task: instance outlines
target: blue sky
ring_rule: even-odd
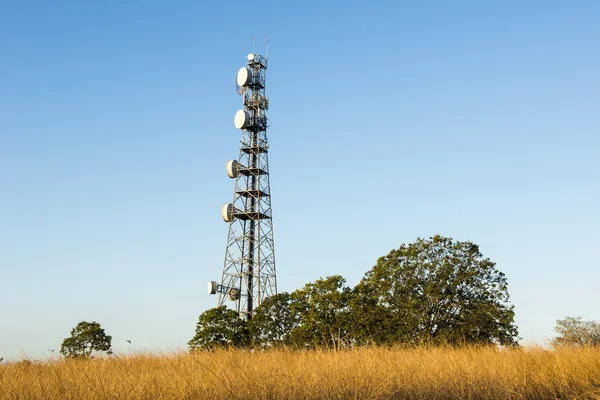
[[[240,133],[233,127],[233,116],[241,104],[233,80],[258,36],[258,53],[264,50],[264,35],[270,36],[267,90],[270,100],[270,159],[279,291],[290,291],[322,276],[341,274],[354,286],[381,255],[405,242],[438,234],[475,242],[506,273],[523,343],[543,343],[553,335],[554,320],[568,315],[600,320],[600,264],[598,260],[600,188],[599,133],[600,54],[598,50],[600,7],[597,2],[449,2],[275,2],[113,2],[6,2],[0,9],[0,357],[47,357],[80,320],[96,320],[112,335],[115,351],[169,351],[187,346],[199,314],[217,301],[205,294],[206,281],[221,276],[227,229],[220,216],[220,206],[231,200],[233,184],[225,175],[225,161],[236,157]]]

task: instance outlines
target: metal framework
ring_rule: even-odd
[[[277,290],[271,199],[268,158],[267,119],[266,112],[270,104],[265,91],[267,59],[258,54],[250,54],[247,61],[248,81],[244,86],[238,86],[238,92],[242,95],[245,114],[245,122],[242,131],[238,161],[230,168],[228,163],[228,175],[235,179],[233,202],[224,211],[223,219],[229,223],[228,235],[221,283],[216,288],[219,295],[218,305],[233,305],[243,319],[251,319],[254,309],[260,305],[263,299],[276,294]]]

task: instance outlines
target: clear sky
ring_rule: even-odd
[[[233,126],[233,116],[242,103],[234,88],[235,75],[258,37],[258,52],[264,52],[264,35],[270,36],[267,90],[270,100],[270,160],[279,291],[290,291],[320,277],[341,273],[354,286],[381,255],[405,242],[438,234],[476,242],[507,276],[523,343],[543,343],[553,335],[554,320],[568,315],[600,320],[600,211],[600,51],[600,5],[597,1],[397,2],[135,2],[25,1],[0,4],[0,358],[47,357],[81,320],[98,320],[112,337],[115,351],[169,351],[187,346],[199,314],[217,302],[206,294],[206,281],[221,278],[227,230],[219,208],[232,199],[233,183],[225,174],[225,161],[237,157],[240,134]]]

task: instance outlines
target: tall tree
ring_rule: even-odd
[[[71,336],[63,340],[60,351],[66,358],[78,358],[87,359],[92,358],[93,352],[102,352],[112,353],[111,345],[112,337],[106,334],[104,329],[95,321],[91,322],[81,321],[76,327],[71,330]]]
[[[516,345],[518,333],[514,321],[514,306],[510,305],[506,276],[497,269],[495,263],[482,256],[477,245],[471,242],[458,242],[437,235],[429,239],[420,239],[408,245],[402,244],[399,248],[380,258],[355,289],[352,318],[357,328],[356,337],[359,342],[380,344],[403,343],[415,344],[468,343]]]
[[[234,347],[243,347],[248,345],[249,341],[249,335],[245,320],[241,319],[236,311],[228,309],[224,305],[207,310],[201,314],[197,323],[194,336],[188,343],[190,350],[194,350],[206,348],[231,346]]]
[[[555,331],[560,335],[551,341],[552,347],[569,346],[576,346],[580,347],[593,346],[600,346],[600,322],[591,320],[588,321],[584,320],[580,317],[565,317],[564,319],[556,321]]]

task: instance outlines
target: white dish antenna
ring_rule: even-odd
[[[242,110],[238,110],[234,118],[234,124],[237,129],[242,129],[246,128],[249,122],[250,118],[249,114],[246,111]]]
[[[228,174],[229,178],[237,178],[239,174],[239,163],[235,160],[229,160],[226,165],[227,176]]]
[[[215,281],[209,281],[208,284],[208,293],[209,295],[213,295],[217,293],[218,285],[219,284]]]
[[[228,223],[232,221],[234,217],[235,207],[230,203],[222,206],[222,217],[224,221]]]
[[[252,77],[252,71],[246,67],[242,67],[238,72],[236,80],[237,84],[241,87],[243,87],[247,86],[250,81]]]
[[[249,53],[247,57],[248,61],[253,61],[255,58],[255,54],[251,53],[250,55]]]

